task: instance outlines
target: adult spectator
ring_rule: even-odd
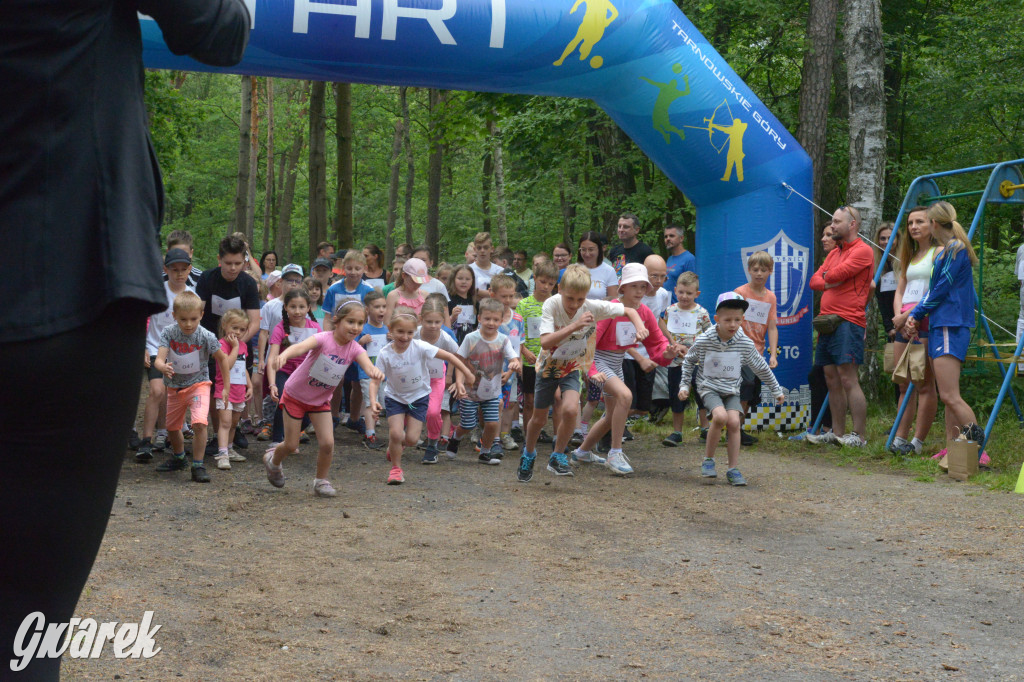
[[[412,246],[407,243],[400,243],[395,248],[395,255],[403,257],[407,260],[412,257]]]
[[[811,289],[822,292],[819,318],[831,317],[837,323],[830,333],[819,333],[815,354],[815,365],[823,366],[829,393],[829,404],[832,416],[832,432],[816,435],[808,434],[808,440],[815,443],[824,442],[860,447],[867,443],[860,434],[866,433],[866,400],[859,384],[858,367],[863,361],[866,321],[866,304],[871,292],[872,271],[874,261],[872,249],[859,237],[860,213],[854,206],[842,206],[833,213],[832,225],[833,239],[837,244],[810,280]],[[854,430],[845,434],[845,418],[848,407],[851,414]]]
[[[155,155],[148,141],[138,11],[155,19],[170,50],[219,67],[238,63],[246,45],[250,19],[243,0],[126,1],[6,0],[0,3],[0,78],[7,100],[0,109],[0,216],[5,243],[0,260],[3,311],[0,315],[0,393],[31,410],[5,409],[0,416],[7,463],[0,481],[0,544],[4,554],[0,576],[0,651],[6,679],[21,623],[35,611],[52,625],[69,622],[102,540],[125,454],[124,441],[138,404],[147,316],[167,309],[158,243],[163,193]],[[56,680],[63,658],[32,658],[16,679]],[[88,452],[54,447],[55,443],[83,443]],[[63,255],[55,261],[51,249],[57,240]],[[39,380],[41,370],[60,382]]]
[[[363,248],[363,254],[367,264],[363,276],[363,280],[371,287],[381,291],[390,280],[387,272],[383,267],[384,254],[380,248],[375,244],[370,243]]]
[[[549,261],[550,260],[546,254],[542,253],[536,253],[532,260],[532,268],[531,272],[535,272],[537,267],[541,264]],[[533,294],[535,287],[534,275],[532,273],[528,283],[530,294]],[[1022,289],[1024,289],[1024,285],[1022,285]]]
[[[244,251],[243,255],[244,261],[244,265],[243,270],[247,272],[256,280],[262,279],[264,273],[252,252],[251,247],[246,239],[246,235],[242,232],[234,232],[231,236],[238,238],[244,245]]]
[[[432,293],[438,293],[444,296],[446,301],[449,300],[449,295],[445,284],[436,277],[432,277],[419,288],[428,295]],[[413,252],[413,257],[421,259],[426,265],[428,270],[432,270],[434,265],[431,252],[428,246],[424,245],[419,245]]]
[[[577,262],[585,266],[589,271],[591,279],[591,287],[586,298],[602,300],[612,300],[617,296],[619,279],[613,267],[604,262],[604,238],[600,233],[593,231],[588,231],[581,236],[578,243]]]
[[[333,261],[325,258],[318,258],[312,262],[311,273],[312,278],[320,283],[322,291],[325,291],[330,285],[332,277]]]
[[[263,274],[262,277],[265,280],[268,274],[278,268],[278,256],[275,251],[269,250],[263,253],[259,261],[260,268]]]
[[[613,248],[609,255],[617,275],[621,277],[621,271],[623,266],[628,263],[637,263],[642,264],[646,258],[654,253],[652,248],[645,243],[638,240],[640,225],[638,217],[630,213],[625,213],[620,216],[617,226],[617,232],[621,243]]]
[[[511,278],[515,284],[516,295],[521,299],[529,296],[529,288],[525,281],[516,272],[512,266],[515,257],[513,251],[508,247],[504,247],[498,251],[496,259],[497,264],[503,268],[501,274],[505,275]]]
[[[676,301],[674,290],[680,273],[689,271],[697,273],[697,266],[695,256],[684,247],[684,231],[682,227],[676,226],[669,226],[664,229],[664,242],[668,255],[666,260],[667,278],[663,287],[670,293],[672,303]]]
[[[893,326],[894,306],[898,277],[893,267],[893,256],[899,251],[899,243],[894,243],[883,267],[882,275],[876,288],[872,278],[872,285],[875,289],[876,299],[886,336],[888,341],[893,341],[896,332]],[[881,261],[881,257],[893,234],[893,222],[882,222],[876,230],[873,250],[876,264]]]
[[[348,250],[345,249],[336,251],[328,258],[332,263],[332,274],[331,281],[333,282],[345,276],[343,262]]]
[[[822,408],[828,389],[823,366],[813,365],[808,377],[808,381],[811,394],[811,409],[810,418],[812,426]],[[832,236],[831,221],[823,227],[821,241],[822,253],[825,257],[836,247],[836,243]],[[832,419],[831,410],[825,410],[820,427],[821,432],[831,431]],[[804,435],[800,435],[793,438],[802,439]]]
[[[518,250],[514,252],[512,260],[512,267],[518,277],[525,282],[529,283],[533,275],[528,255],[525,250]]]
[[[172,248],[179,248],[185,251],[193,261],[189,275],[187,279],[187,286],[194,290],[197,281],[202,274],[202,270],[195,265],[193,250],[193,238],[189,231],[183,230],[174,230],[167,235],[167,247],[168,251]],[[164,282],[168,281],[168,277],[165,271],[163,276]]]
[[[316,258],[331,258],[335,251],[335,247],[330,243],[326,241],[322,241],[317,246]]]
[[[564,271],[570,263],[571,259],[571,250],[565,242],[556,244],[552,251],[552,261],[559,272],[559,282]]]

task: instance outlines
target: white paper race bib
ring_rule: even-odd
[[[740,354],[736,352],[711,351],[705,357],[703,372],[705,377],[710,378],[717,378],[733,380],[740,378],[741,370],[741,363]]]
[[[201,360],[199,351],[194,351],[184,354],[179,354],[170,349],[168,355],[168,359],[171,363],[175,374],[192,374],[200,371]]]
[[[897,278],[895,272],[888,272],[881,277],[880,284],[880,291],[883,292],[895,291],[897,287]]]
[[[509,340],[514,352],[518,356],[521,348],[522,338],[518,329],[513,328],[509,331],[508,336]]]
[[[686,311],[675,309],[668,313],[667,329],[674,334],[690,334],[694,335],[698,332],[697,315],[692,311]]]
[[[552,354],[553,358],[561,360],[572,360],[581,357],[586,353],[587,343],[586,338],[578,338],[565,341],[562,345],[558,346]]]
[[[633,346],[636,342],[637,331],[635,325],[629,321],[621,321],[616,323],[616,344],[621,347]]]
[[[388,377],[396,393],[405,394],[414,393],[422,388],[424,378],[418,366],[410,364],[404,367],[398,368],[394,373],[395,377]]]
[[[767,325],[771,307],[770,303],[748,299],[749,306],[747,310],[744,314],[744,319],[749,322]]]
[[[316,329],[312,327],[306,327],[302,328],[292,328],[290,331],[288,336],[290,344],[298,344],[310,337],[316,333]]]
[[[230,374],[230,385],[246,385],[247,383],[246,379],[247,375],[246,366],[246,361],[245,357],[238,357],[231,369]]]
[[[319,355],[309,371],[309,376],[314,379],[328,386],[335,387],[340,384],[348,368],[348,363],[343,364],[337,362],[325,355]]]
[[[476,321],[476,316],[475,311],[472,305],[468,304],[464,305],[460,305],[460,313],[456,321],[460,324],[473,325]]]
[[[526,318],[526,329],[528,338],[532,339],[536,339],[540,337],[541,318],[537,317]]]
[[[488,400],[499,396],[501,389],[500,385],[501,375],[498,374],[488,379],[482,377],[478,379],[476,387],[476,393],[477,397],[483,400]]]
[[[432,358],[427,361],[428,373],[430,379],[437,379],[445,377],[445,365],[444,361],[434,358]]]
[[[387,344],[387,334],[370,334],[370,340],[366,346],[366,353],[372,358],[376,358]]]
[[[903,298],[903,304],[917,303],[921,301],[928,290],[928,282],[924,280],[913,280],[908,282]]]
[[[241,300],[238,296],[227,300],[216,295],[213,295],[211,301],[213,314],[217,316],[222,316],[227,310],[236,309],[241,309]]]

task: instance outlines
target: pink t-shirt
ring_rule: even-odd
[[[320,326],[316,321],[306,318],[306,326],[302,328],[291,326],[286,336],[283,322],[278,323],[274,328],[270,337],[270,345],[276,344],[280,346],[284,341],[287,336],[290,345],[295,345],[322,331]],[[301,357],[289,359],[282,367],[280,371],[290,375],[298,368],[302,361]],[[286,348],[279,348],[279,353],[284,351]]]
[[[230,376],[229,403],[240,403],[245,402],[245,397],[247,384],[246,379],[246,364],[245,360],[248,349],[246,344],[240,342],[237,357]],[[219,363],[215,363],[216,367],[215,390],[215,397],[219,398],[224,385],[221,367]],[[220,348],[228,356],[231,352],[231,345],[227,339],[220,339]]]
[[[313,337],[318,343],[305,357],[286,382],[284,391],[292,398],[308,405],[321,405],[329,401],[337,385],[341,383],[345,373],[360,354],[365,354],[365,349],[354,340],[342,346],[334,340],[334,332],[320,332]]]

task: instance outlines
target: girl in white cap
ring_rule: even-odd
[[[397,305],[411,309],[418,318],[427,294],[420,290],[421,285],[430,280],[426,264],[423,260],[416,258],[409,258],[403,266],[395,288],[387,294],[385,320],[390,328],[390,320]]]

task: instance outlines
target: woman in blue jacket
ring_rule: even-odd
[[[911,312],[905,328],[911,336],[918,331],[918,322],[927,316],[929,320],[928,353],[932,359],[939,395],[946,407],[946,439],[954,439],[961,430],[971,441],[982,442],[983,433],[970,406],[961,398],[959,387],[960,374],[975,323],[976,294],[974,289],[972,267],[978,263],[978,259],[963,228],[956,220],[956,211],[948,202],[942,201],[928,207],[927,215],[932,224],[932,234],[944,248],[935,260],[928,294]]]

